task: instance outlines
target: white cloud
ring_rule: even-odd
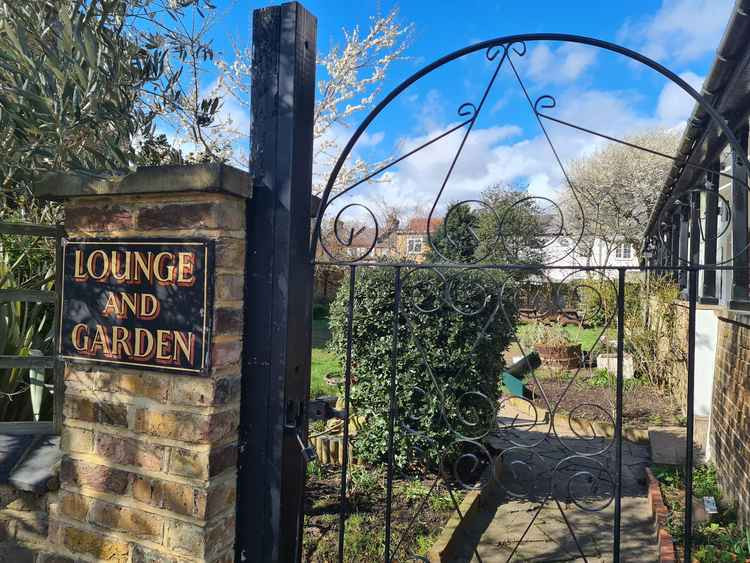
[[[203,98],[209,98],[215,96],[221,96],[220,106],[214,119],[216,123],[223,123],[235,130],[249,135],[249,131],[251,122],[251,116],[249,110],[241,103],[228,91],[226,86],[217,79],[203,89],[200,95]]]
[[[556,49],[552,49],[546,44],[542,43],[534,47],[528,55],[528,70],[530,77],[540,84],[555,83],[569,83],[576,80],[590,67],[595,63],[597,53],[595,48],[589,46],[569,43],[564,44]]]
[[[623,25],[618,34],[618,41],[631,45],[648,56],[657,60],[681,63],[690,62],[716,50],[729,18],[731,8],[734,4],[734,0],[663,0],[661,6],[657,12],[640,20],[629,20]]]
[[[662,121],[673,124],[681,122],[687,119],[690,115],[696,103],[694,99],[675,83],[669,82],[662,90],[659,96],[658,100],[656,113],[658,118]],[[703,78],[692,72],[685,72],[679,76],[700,93],[700,90],[703,83]]]
[[[546,139],[536,128],[525,131],[514,123],[501,123],[485,127],[475,127],[470,134],[438,203],[438,210],[442,213],[447,205],[458,200],[479,199],[483,190],[494,184],[527,186],[526,191],[533,196],[555,199],[564,181],[563,174]],[[551,115],[612,136],[621,137],[652,127],[672,126],[683,111],[671,106],[671,112],[663,108],[649,115],[635,109],[642,100],[638,94],[630,91],[611,91],[570,89],[558,97],[556,108],[548,110]],[[388,182],[363,187],[353,191],[350,198],[340,204],[352,201],[369,204],[379,198],[407,207],[429,210],[438,194],[466,129],[462,129],[411,156],[389,171]],[[557,152],[563,163],[589,154],[607,141],[545,120],[545,124]],[[444,123],[421,134],[400,139],[393,154],[403,154],[450,128],[454,123]],[[440,100],[433,96],[432,103],[440,106]],[[700,79],[696,76],[685,76],[690,80]],[[665,99],[673,94],[666,89]]]
[[[385,136],[385,133],[381,131],[370,134],[366,131],[360,137],[357,142],[358,147],[374,147],[380,144],[383,140]]]
[[[678,86],[668,81],[657,95],[646,97],[634,82],[632,90],[608,90],[588,87],[587,74],[596,63],[596,50],[576,45],[551,46],[534,46],[526,56],[525,71],[535,86],[552,84],[556,86],[556,107],[541,111],[554,117],[618,138],[658,127],[671,129],[683,126],[694,105],[693,99]],[[494,184],[525,186],[530,196],[556,199],[564,182],[564,175],[546,138],[529,117],[528,106],[523,98],[505,92],[494,105],[489,104],[469,136],[438,202],[438,213],[443,213],[447,205],[458,200],[480,199],[483,190]],[[387,182],[361,186],[340,203],[357,202],[367,205],[383,199],[404,208],[419,208],[429,211],[442,186],[465,131],[462,129],[416,153],[389,170]],[[394,142],[393,156],[401,155],[443,132],[457,123],[453,107],[434,89],[411,97],[409,107],[416,108],[409,116],[416,125],[413,131]],[[543,119],[556,151],[563,164],[588,155],[609,141],[598,137]],[[696,89],[700,89],[703,77],[686,70],[680,76]],[[654,16],[643,31],[643,39],[654,29],[667,24]],[[377,140],[380,147],[393,142],[387,135],[383,138],[374,133],[364,144]],[[522,121],[513,123],[513,115],[524,116]],[[674,0],[669,5],[690,3],[685,0]],[[685,56],[692,51],[683,49],[679,56]],[[719,42],[714,38],[713,47]]]
[[[530,176],[527,191],[532,196],[550,199],[554,201],[558,193],[558,189],[550,183],[550,177],[544,173],[540,173]]]

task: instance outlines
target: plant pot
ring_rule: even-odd
[[[535,348],[541,358],[543,365],[563,369],[577,369],[581,366],[582,353],[580,344],[558,345],[551,345],[537,344]]]

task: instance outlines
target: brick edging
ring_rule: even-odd
[[[648,496],[651,507],[659,554],[659,563],[676,563],[676,555],[673,537],[666,528],[666,522],[669,511],[664,502],[659,482],[650,469],[646,466],[645,471],[648,484]]]

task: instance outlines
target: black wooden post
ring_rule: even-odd
[[[748,171],[743,162],[748,153],[748,126],[747,122],[736,132],[742,150],[744,154],[742,159],[738,158],[736,154],[732,153],[732,245],[733,267],[732,273],[731,296],[729,305],[730,309],[750,309],[750,303],[748,265]]]
[[[659,234],[660,238],[662,241],[658,248],[659,256],[659,267],[664,268],[667,264],[667,254],[668,256],[667,248],[669,248],[669,234],[664,230],[664,226],[660,225],[661,230]],[[660,275],[664,275],[664,271],[660,270]]]
[[[682,268],[679,272],[679,284],[680,288],[687,288],[688,283],[686,266],[689,260],[688,249],[689,251],[688,223],[690,214],[689,199],[689,195],[685,194],[680,197],[678,216],[678,227],[679,231],[678,236],[678,259],[677,266]]]
[[[680,215],[679,210],[672,214],[671,219],[670,244],[670,252],[669,267],[676,268],[679,264],[679,247]],[[672,270],[672,276],[675,282],[678,282],[678,270]]]
[[[700,215],[701,207],[701,192],[697,191],[690,192],[690,218],[689,241],[689,257],[690,265],[696,267],[700,264],[701,259],[700,255],[701,237]]]
[[[238,494],[237,561],[296,562],[299,556],[305,467],[301,444],[306,442],[305,411],[309,389],[311,334],[312,267],[309,252],[316,44],[316,18],[295,2],[253,11],[252,143],[250,169],[255,187],[247,208],[247,244],[245,302],[245,327]]]
[[[706,175],[706,193],[705,200],[706,206],[705,215],[704,246],[704,255],[703,264],[710,268],[716,265],[717,259],[718,231],[718,201],[720,161],[716,160],[710,167],[715,172]],[[706,304],[718,304],[717,287],[717,271],[710,269],[706,269],[702,271],[703,279],[703,284],[701,293],[700,302]]]

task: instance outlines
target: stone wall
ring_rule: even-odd
[[[737,507],[740,525],[750,526],[750,325],[727,318],[720,318],[719,329],[719,336],[713,393],[711,424],[711,443],[713,460],[716,466],[718,480],[726,500]]]
[[[54,548],[48,540],[48,515],[50,508],[55,506],[58,498],[57,490],[58,482],[49,487],[54,490],[39,493],[23,491],[7,483],[0,485],[0,561],[12,561],[17,563],[39,561],[46,561],[50,555],[54,552]]]

